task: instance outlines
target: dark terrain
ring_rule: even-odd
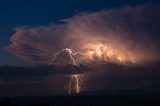
[[[84,92],[77,95],[78,94],[68,95],[50,96],[36,96],[18,97],[1,97],[0,100],[0,106],[109,106],[118,105],[116,106],[125,105],[129,106],[131,105],[135,106],[138,105],[143,106],[152,105],[150,106],[156,105],[160,105],[160,92],[152,91],[147,91],[139,89],[135,89],[137,90],[129,90],[117,91],[109,90],[90,92]]]
[[[2,97],[2,95],[0,95],[0,106],[114,106],[125,106],[123,105],[129,106],[133,105],[134,106],[140,105],[141,106],[145,106],[149,105],[152,106],[157,105],[155,106],[160,106],[160,91],[149,90],[139,89],[132,89],[114,90],[110,89],[112,90],[104,90],[94,91],[82,92],[78,94],[66,95],[58,95],[38,96],[32,96],[34,95],[29,96],[25,96],[21,97],[22,96],[14,97]],[[6,66],[0,67],[0,75],[1,79],[5,79],[6,78],[10,79],[11,78],[15,79],[19,76],[29,76],[33,75],[34,77],[38,76],[42,76],[50,74],[74,74],[77,69],[76,74],[78,72],[79,74],[84,73],[90,68],[87,67],[82,65],[78,67],[68,66],[63,67],[53,66],[44,66],[24,67],[18,67]],[[118,67],[121,67],[120,69],[122,69],[122,67],[115,65],[109,64],[104,66],[108,67],[109,66],[109,70],[115,70],[120,68]],[[133,71],[131,72],[135,72],[134,69],[137,72],[146,71],[146,69],[140,68],[139,68],[128,69]],[[159,70],[159,66],[158,68],[155,68],[155,70]],[[154,69],[150,70],[153,71],[153,70]],[[88,72],[91,70],[87,71]]]

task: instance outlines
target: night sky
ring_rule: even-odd
[[[42,0],[16,0],[12,1],[2,0],[0,2],[0,72],[0,96],[41,96],[63,94],[68,94],[68,87],[72,72],[70,67],[64,68],[69,63],[75,66],[77,66],[71,58],[68,51],[63,48],[72,48],[71,53],[76,51],[81,52],[77,55],[74,55],[77,63],[83,64],[87,67],[87,71],[82,68],[83,72],[82,79],[82,86],[81,91],[95,91],[113,89],[111,90],[132,89],[160,90],[159,80],[160,82],[160,55],[159,57],[160,49],[160,30],[159,32],[160,24],[160,1],[158,0]],[[30,69],[29,72],[27,67],[40,66],[47,66],[49,65],[58,66],[62,69],[45,70],[41,69],[40,70]],[[13,71],[8,69],[4,70],[8,66],[15,66]],[[23,66],[25,66],[24,70],[20,70],[17,68]],[[53,57],[58,53],[57,58]],[[70,70],[67,73],[66,70]]]
[[[10,44],[10,38],[13,33],[14,33],[14,29],[19,26],[43,26],[47,25],[60,23],[60,20],[69,18],[73,16],[78,13],[85,12],[92,12],[101,10],[106,9],[118,8],[128,6],[133,6],[142,4],[147,3],[156,4],[160,2],[157,0],[120,0],[122,1],[116,0],[100,0],[102,1],[96,0],[68,0],[70,1],[62,0],[47,0],[43,1],[41,0],[37,1],[27,0],[22,0],[24,1],[18,0],[11,1],[3,0],[5,1],[0,1],[0,16],[1,14],[0,21],[0,29],[1,27],[0,34],[0,65],[28,65],[28,63],[26,63],[17,58],[4,50],[4,47]]]

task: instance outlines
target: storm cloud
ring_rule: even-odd
[[[82,77],[82,85],[81,92],[91,91],[106,90],[106,89],[111,90],[117,90],[134,89],[155,90],[159,90],[160,88],[159,84],[160,78],[160,67],[158,66],[153,68],[132,67],[128,67],[111,63],[105,63],[97,66],[100,66],[98,67],[94,70],[92,70],[92,72],[83,73]],[[22,96],[25,95],[49,95],[64,94],[68,93],[69,82],[70,80],[70,75],[63,73],[70,70],[63,71],[61,70],[46,70],[46,68],[40,68],[40,70],[35,70],[35,67],[25,67],[29,69],[29,70],[25,69],[24,67],[18,68],[14,67],[7,70],[6,71],[6,67],[4,67],[4,71],[1,66],[0,71],[0,85],[1,87],[0,96],[7,95],[9,96],[14,95]]]
[[[76,61],[81,64],[87,64],[91,62],[99,60],[103,60],[108,62],[124,64],[130,63],[135,64],[142,64],[156,62],[160,60],[160,55],[159,57],[160,51],[159,47],[160,45],[160,33],[159,29],[160,25],[160,5],[151,5],[147,4],[143,5],[131,7],[117,8],[119,9],[104,10],[95,12],[87,13],[83,13],[76,15],[71,18],[64,20],[64,24],[46,26],[30,27],[20,27],[16,28],[15,32],[11,38],[11,44],[6,49],[11,52],[20,58],[24,60],[32,63],[41,64],[48,64],[54,56],[57,51],[66,48],[71,48],[77,51],[90,54],[90,51],[96,51],[97,49],[104,53],[99,57],[95,54],[84,56],[77,56]],[[70,60],[63,55],[58,57],[54,64],[68,64]]]
[[[160,66],[159,68],[160,60],[160,29],[160,5],[154,5],[146,4],[137,6],[119,8],[94,12],[86,12],[74,15],[74,16],[68,19],[63,19],[63,24],[44,26],[39,26],[35,27],[29,26],[23,26],[15,28],[15,32],[11,38],[11,44],[5,48],[10,52],[14,54],[19,58],[30,63],[48,65],[54,57],[56,52],[65,48],[70,48],[80,52],[86,53],[88,55],[79,55],[74,57],[77,63],[86,65],[89,70],[85,69],[80,71],[76,71],[76,73],[83,73],[82,79],[83,81],[82,87],[82,91],[88,90],[115,89],[124,89],[129,88],[133,89],[137,88],[150,89],[160,89],[159,83],[160,79]],[[9,86],[10,82],[14,82],[20,84],[28,83],[26,86],[34,86],[35,83],[39,85],[39,82],[31,83],[30,82],[38,81],[42,81],[42,86],[44,81],[44,85],[48,86],[54,86],[49,90],[39,90],[42,91],[47,91],[48,94],[53,93],[58,93],[59,89],[63,92],[68,92],[68,88],[63,88],[68,86],[69,78],[63,78],[73,73],[73,69],[67,68],[63,70],[54,69],[56,70],[38,70],[26,71],[22,70],[9,72],[7,71],[0,71],[0,83],[1,85],[5,84]],[[49,65],[53,66],[58,64],[62,69],[63,65],[67,66],[70,62],[70,59],[65,53],[61,53],[63,54],[58,55],[56,61]],[[44,89],[48,89],[46,86]]]

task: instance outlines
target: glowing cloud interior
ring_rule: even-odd
[[[120,9],[109,10],[105,10],[97,12],[89,13],[85,13],[79,14],[65,21],[64,24],[58,25],[47,26],[35,27],[22,27],[16,28],[16,33],[12,36],[11,41],[12,43],[6,48],[13,53],[18,57],[26,61],[38,64],[55,65],[65,65],[69,63],[76,65],[79,64],[86,64],[90,63],[94,61],[104,61],[122,64],[126,65],[130,63],[133,64],[143,64],[147,62],[159,61],[160,59],[159,38],[160,32],[159,34],[160,20],[160,6],[148,5],[142,5],[144,6],[131,7],[127,7]]]

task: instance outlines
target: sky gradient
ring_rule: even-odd
[[[68,0],[70,1],[62,0],[50,0],[41,1],[43,0],[35,1],[28,0],[20,1],[21,0],[9,1],[5,0],[0,2],[0,16],[1,14],[0,21],[0,29],[1,27],[0,34],[0,65],[27,65],[29,64],[17,58],[13,55],[5,51],[3,48],[10,44],[10,39],[11,35],[16,31],[13,30],[17,27],[22,26],[41,26],[61,23],[61,21],[60,20],[69,18],[73,16],[78,13],[85,12],[92,12],[101,10],[106,9],[118,8],[128,6],[133,6],[148,3],[154,4],[155,3],[159,3],[159,1],[157,0],[132,0],[134,1],[128,0],[120,0],[122,1],[116,0],[100,0],[102,1],[94,0]]]
[[[159,56],[160,52],[160,33],[159,29],[160,23],[160,15],[159,11],[160,9],[159,0],[42,0],[18,0],[10,1],[5,0],[0,2],[0,79],[0,96],[40,96],[64,94],[68,94],[68,88],[72,88],[70,82],[75,75],[79,75],[82,80],[81,91],[95,91],[111,89],[113,90],[130,89],[160,90],[160,66],[159,68],[160,58]],[[76,50],[82,53],[77,55],[72,56]],[[78,65],[74,65],[73,58],[77,61]],[[7,67],[3,65],[16,66],[16,67]],[[70,48],[71,52],[66,50],[65,48]],[[36,65],[32,67],[28,67],[28,65]],[[36,66],[42,64],[45,66]],[[53,65],[51,67],[45,65]],[[54,56],[56,52],[58,55]],[[25,67],[19,67],[20,66],[27,66]],[[84,73],[80,75],[79,73]]]

